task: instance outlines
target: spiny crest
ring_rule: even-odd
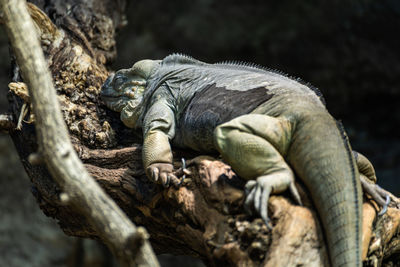
[[[342,122],[341,120],[336,120],[336,124],[338,129],[339,130],[343,140],[346,142],[349,142],[349,140],[346,132]]]
[[[310,83],[305,81],[298,77],[290,76],[285,74],[285,76],[289,78],[290,79],[294,80],[303,85],[307,87],[314,92],[323,104],[325,106],[326,106],[326,102],[324,97],[323,96],[322,92],[316,87],[314,86]]]
[[[282,71],[265,67],[258,64],[240,61],[228,61],[218,62],[213,64],[209,64],[196,59],[190,56],[183,54],[178,53],[174,53],[164,58],[162,61],[163,64],[191,64],[200,66],[213,66],[222,67],[228,69],[233,69],[246,70],[254,72],[265,73],[272,73],[294,80],[303,85],[307,87],[315,93],[323,104],[326,105],[326,102],[322,94],[318,88],[312,85],[308,82],[303,81],[301,78],[290,76]]]
[[[357,188],[357,182],[356,171],[353,153],[350,146],[349,139],[342,123],[340,120],[337,120],[336,123],[338,129],[341,135],[342,139],[344,143],[344,146],[346,150],[349,162],[351,162],[350,167],[351,168],[353,188]],[[359,236],[358,238],[359,232],[359,227],[357,223],[355,226],[356,228],[357,240],[359,240]],[[358,203],[357,201],[354,203],[356,207],[356,210],[360,210],[361,208]],[[358,254],[357,257],[358,259],[360,253],[360,249],[358,247],[356,253]],[[357,190],[354,191],[355,198],[357,198]]]
[[[171,64],[171,65],[178,64],[192,64],[199,65],[203,65],[207,64],[194,58],[190,56],[178,53],[174,53],[174,54],[169,55],[162,60],[162,64],[168,65]]]
[[[219,62],[212,64],[214,65],[221,66],[227,68],[233,68],[238,69],[249,70],[259,72],[270,72],[270,70],[260,65],[253,63],[241,61],[222,61],[224,62]]]
[[[313,91],[318,97],[325,106],[326,102],[321,92],[318,88],[307,82],[298,77],[291,76],[279,70],[275,69],[268,68],[258,64],[246,62],[238,61],[222,61],[224,62],[219,62],[212,65],[215,65],[222,66],[226,68],[231,68],[247,70],[259,72],[274,73],[298,82],[299,83],[307,87]]]

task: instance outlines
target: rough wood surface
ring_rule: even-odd
[[[132,222],[89,174],[74,150],[62,115],[50,72],[41,47],[31,15],[35,19],[46,17],[35,5],[29,5],[31,16],[28,11],[27,5],[24,0],[1,0],[0,5],[11,46],[14,52],[23,77],[28,86],[20,86],[30,93],[25,95],[24,101],[31,101],[34,113],[38,147],[37,157],[41,157],[52,176],[62,190],[60,197],[61,202],[70,206],[89,222],[103,242],[107,244],[122,266],[158,266],[158,262],[148,241],[146,231],[142,228],[137,228]],[[55,44],[62,35],[49,20],[45,20],[47,28],[39,34],[47,33],[47,40]],[[30,162],[33,163],[32,156]]]
[[[271,232],[264,224],[261,219],[247,216],[242,208],[243,196],[243,181],[226,165],[215,157],[200,156],[187,151],[174,151],[176,167],[180,166],[180,157],[187,158],[192,173],[179,189],[171,188],[165,189],[148,181],[144,174],[141,163],[141,143],[140,134],[124,127],[121,123],[117,114],[106,109],[98,97],[100,86],[108,74],[105,63],[115,55],[113,46],[98,48],[96,38],[91,38],[92,27],[87,26],[99,17],[104,18],[101,23],[109,23],[106,28],[113,32],[121,20],[122,15],[106,10],[93,12],[90,5],[79,3],[80,8],[71,8],[68,17],[59,1],[47,1],[37,4],[55,19],[54,27],[43,14],[32,14],[41,32],[42,45],[55,81],[56,89],[66,123],[76,151],[90,173],[125,212],[134,223],[145,226],[151,235],[150,240],[156,252],[190,255],[201,258],[210,265],[228,264],[234,266],[327,266],[327,253],[317,214],[307,197],[307,190],[298,184],[305,207],[295,206],[288,195],[274,196],[270,199],[270,213],[274,227]],[[82,237],[99,238],[100,234],[90,226],[74,207],[60,201],[60,188],[53,182],[44,166],[30,165],[28,155],[37,150],[33,125],[24,123],[21,131],[15,131],[11,133],[24,165],[35,187],[34,193],[44,213],[58,220],[61,228],[68,234]],[[364,206],[363,254],[365,266],[393,266],[400,258],[399,209],[392,208],[383,216],[377,218],[375,205],[366,199]],[[17,119],[22,102],[17,96],[13,96],[12,111]],[[113,44],[114,34],[104,36],[104,43]]]

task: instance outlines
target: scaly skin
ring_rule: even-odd
[[[299,121],[292,139],[292,144],[288,153],[288,161],[309,190],[322,222],[326,234],[332,266],[361,266],[362,202],[362,196],[358,170],[356,166],[347,140],[342,138],[334,120],[328,114],[310,115],[309,121],[305,118]],[[313,119],[313,123],[308,122]]]
[[[274,105],[274,103],[267,103],[254,111],[260,118],[255,118],[258,124],[252,123],[251,118],[247,115],[221,125],[217,127],[217,136],[224,140],[216,143],[220,146],[220,151],[224,159],[231,164],[234,170],[243,177],[248,177],[252,169],[258,170],[270,162],[255,159],[261,154],[250,155],[260,150],[265,144],[252,142],[246,139],[246,143],[251,142],[251,146],[241,146],[240,156],[236,149],[231,149],[234,145],[223,131],[234,127],[241,130],[242,135],[248,132],[257,133],[259,124],[268,119],[257,114],[274,115],[281,122],[272,131],[262,124],[259,130],[280,133],[276,135],[270,134],[265,137],[276,148],[300,179],[304,182],[310,193],[321,219],[326,235],[332,266],[361,266],[361,240],[362,196],[358,170],[349,145],[343,131],[338,127],[335,121],[321,106],[310,103],[306,106],[301,104],[301,97],[292,107],[295,111],[286,108],[285,99],[275,99],[284,105]],[[285,169],[274,163],[279,169],[272,172],[274,177]],[[247,160],[239,162],[234,160],[241,157]],[[235,126],[241,119],[240,128]],[[268,189],[263,191],[263,194],[269,194]],[[239,139],[241,134],[233,137]],[[273,193],[278,193],[284,190],[279,190]],[[277,179],[283,179],[279,175]],[[269,125],[274,123],[269,121]]]
[[[121,70],[109,77],[103,86],[102,97],[108,107],[121,113],[121,119],[127,127],[141,127],[143,131],[143,163],[149,178],[166,186],[179,181],[173,171],[171,145],[207,152],[218,150],[224,158],[241,177],[247,180],[245,208],[256,211],[268,225],[267,206],[269,195],[279,193],[289,189],[296,201],[301,202],[294,184],[294,173],[305,183],[317,208],[327,240],[331,266],[361,266],[361,225],[362,211],[361,190],[358,169],[345,133],[327,111],[319,94],[308,86],[280,74],[252,66],[223,63],[219,64],[207,64],[186,56],[172,55],[161,61],[146,60],[137,62],[131,69]],[[371,177],[371,165],[361,157],[357,164]]]

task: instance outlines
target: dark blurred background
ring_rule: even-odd
[[[130,67],[135,61],[146,58],[160,59],[173,52],[184,53],[209,63],[227,60],[252,62],[299,77],[319,88],[324,94],[328,108],[335,118],[342,120],[354,149],[366,155],[375,166],[379,184],[397,195],[400,195],[400,183],[396,181],[400,170],[400,142],[398,126],[400,122],[400,0],[333,0],[329,1],[279,0],[262,1],[214,0],[182,1],[172,0],[168,1],[130,1],[126,14],[129,24],[118,33],[118,57],[113,66],[114,69]],[[76,260],[90,243],[64,236],[53,221],[45,217],[38,208],[30,192],[29,181],[22,168],[9,137],[3,134],[0,139],[0,266],[87,266],[84,259]],[[7,112],[6,94],[9,77],[9,61],[7,41],[4,32],[0,29],[0,112]],[[165,255],[166,262],[174,261],[171,257]]]

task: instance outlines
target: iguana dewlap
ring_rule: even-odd
[[[281,74],[249,65],[224,63],[208,64],[183,55],[171,55],[162,60],[145,60],[137,62],[131,69],[120,70],[108,78],[102,88],[102,97],[109,108],[121,113],[121,119],[127,127],[141,127],[143,131],[143,164],[150,179],[167,184],[176,178],[173,173],[171,145],[204,152],[219,151],[226,162],[231,165],[237,174],[250,181],[246,184],[247,197],[245,203],[246,208],[256,210],[268,224],[267,208],[268,198],[271,193],[278,193],[289,189],[297,201],[300,202],[294,183],[294,172],[308,188],[320,216],[327,240],[332,266],[361,266],[361,227],[362,209],[361,190],[358,169],[345,133],[327,111],[319,93],[308,86]]]

